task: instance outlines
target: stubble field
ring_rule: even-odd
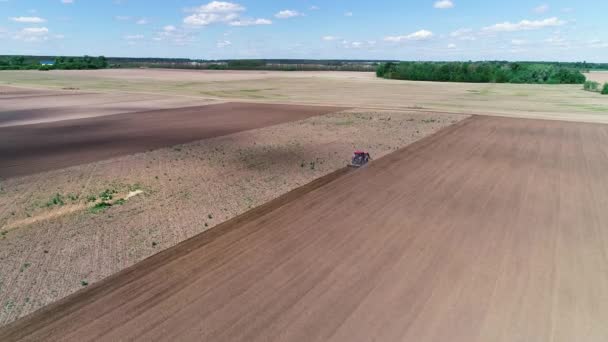
[[[608,123],[608,106],[600,94],[584,92],[581,85],[470,84],[402,81],[379,79],[369,72],[287,72],[265,71],[195,71],[147,69],[111,70],[91,71],[13,72],[0,72],[0,83],[60,89],[73,86],[82,90],[109,92],[121,91],[142,94],[176,95],[180,97],[221,101],[237,101],[275,103],[313,104],[378,109],[433,111],[466,114],[473,114]]]

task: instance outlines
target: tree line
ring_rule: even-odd
[[[109,64],[107,58],[103,56],[95,57],[88,56],[80,57],[57,57],[52,60],[52,63],[47,63],[39,57],[13,56],[0,57],[0,70],[51,70],[55,69],[62,70],[91,69],[103,69],[109,67]]]
[[[127,58],[110,58],[109,60],[113,66],[120,68],[160,68],[179,69],[202,70],[272,70],[281,71],[361,71],[374,72],[379,62],[367,61],[349,61],[327,60],[281,60],[259,59],[223,60],[195,60],[173,59]]]
[[[596,92],[600,93],[604,95],[608,95],[608,83],[605,83],[601,88],[600,83],[593,81],[586,81],[583,88],[587,91]]]
[[[421,81],[454,82],[487,83],[514,83],[537,84],[583,84],[586,79],[579,69],[554,63],[499,62],[404,62],[394,63],[381,63],[376,70],[377,76],[390,79]]]

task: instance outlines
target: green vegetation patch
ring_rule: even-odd
[[[0,58],[0,70],[36,70],[47,71],[56,69],[58,70],[103,69],[109,66],[107,59],[103,56],[97,57],[86,56],[82,57],[57,57],[50,61],[42,61],[43,57],[27,56],[5,56]]]
[[[90,210],[90,212],[95,213],[103,212],[104,211],[112,206],[112,204],[107,202],[101,202],[96,204],[88,210]]]
[[[396,63],[391,62],[379,64],[376,73],[378,77],[393,79],[421,81],[487,83],[545,84],[583,84],[586,79],[579,69],[557,63],[475,62],[402,62]]]
[[[598,82],[592,81],[586,81],[584,84],[583,89],[587,91],[598,92],[600,92],[600,85]]]
[[[606,95],[608,95],[608,83],[605,83],[602,90],[601,94]]]
[[[58,193],[57,193],[46,203],[46,207],[62,206],[65,205],[65,200],[64,196]]]
[[[114,189],[106,189],[106,190],[101,193],[100,192],[99,198],[103,201],[108,201],[112,200],[114,195],[118,193],[118,191]]]

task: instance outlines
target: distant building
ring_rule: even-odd
[[[43,66],[52,66],[56,63],[54,61],[50,60],[43,60],[45,61],[40,61],[40,64]]]

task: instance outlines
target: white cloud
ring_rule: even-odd
[[[363,49],[363,48],[367,49],[372,48],[376,45],[376,41],[353,41],[343,40],[341,43],[342,47],[348,49]]]
[[[519,46],[524,45],[528,42],[527,41],[519,39],[512,39],[511,42],[512,45]]]
[[[22,32],[33,35],[41,35],[46,34],[49,32],[48,28],[44,27],[34,27],[30,28],[26,28],[22,30]]]
[[[450,0],[439,0],[441,1],[436,1],[434,4],[434,8],[439,9],[449,9],[454,7],[454,3]]]
[[[533,11],[538,14],[542,14],[546,13],[550,9],[549,5],[545,4],[543,4],[534,8]]]
[[[73,4],[74,2],[74,0],[61,0],[61,3],[66,4]]]
[[[228,23],[230,26],[242,27],[246,26],[261,25],[271,25],[272,21],[267,19],[263,19],[259,18],[261,19],[239,19],[232,21]]]
[[[205,5],[202,5],[194,10],[195,12],[202,13],[232,13],[245,11],[245,7],[244,7],[239,4],[227,2],[217,1],[213,1]]]
[[[317,5],[313,5],[308,8],[313,11],[320,10],[320,7],[316,6]]]
[[[142,18],[142,19],[137,20],[136,23],[136,24],[141,25],[145,25],[149,23],[147,19]]]
[[[451,43],[446,46],[450,49],[456,48],[457,47],[456,44]]]
[[[339,37],[333,36],[323,36],[322,39],[324,41],[334,41],[340,39]]]
[[[204,26],[215,23],[222,22],[228,22],[237,19],[238,15],[234,13],[226,14],[214,14],[201,13],[197,14],[193,14],[185,18],[183,22],[186,24],[194,26]]]
[[[434,35],[431,31],[425,30],[422,30],[415,32],[408,35],[396,36],[388,36],[384,38],[385,41],[392,42],[415,41],[423,41],[431,39]]]
[[[548,38],[544,40],[544,42],[554,46],[561,47],[565,47],[569,46],[569,43],[562,37],[558,35],[554,35],[554,36]]]
[[[224,48],[232,45],[232,43],[231,42],[227,40],[222,40],[224,41],[218,41],[216,44],[217,47],[220,48]]]
[[[20,17],[11,17],[10,20],[15,22],[22,23],[42,23],[46,22],[46,20],[42,18],[38,17],[26,17],[22,16]]]
[[[598,39],[595,39],[588,42],[588,46],[591,48],[608,48],[608,42],[605,42]]]
[[[297,11],[293,10],[282,10],[280,11],[274,15],[277,18],[281,19],[285,19],[295,17],[302,16],[303,14]]]
[[[245,11],[244,7],[238,4],[227,2],[213,1],[205,5],[202,5],[194,9],[192,15],[186,17],[183,21],[186,24],[194,26],[205,26],[210,24],[223,22],[225,23],[236,20],[241,12]]]
[[[185,45],[194,41],[194,33],[186,30],[180,29],[172,25],[165,25],[161,31],[156,33],[156,36],[152,38],[155,41],[166,41],[171,42],[177,45]]]
[[[555,17],[542,20],[523,20],[517,23],[506,22],[495,24],[495,25],[483,28],[484,31],[489,32],[511,32],[527,30],[534,30],[543,28],[560,26],[565,24],[565,22]]]
[[[353,12],[346,12],[345,11],[344,16],[348,17],[352,17],[353,16]]]
[[[145,36],[140,34],[137,34],[133,35],[127,35],[123,37],[126,40],[141,40],[145,38]]]
[[[29,42],[45,41],[49,39],[49,29],[45,27],[28,27],[30,28],[25,28],[18,32],[14,35],[13,39],[22,41]]]
[[[211,24],[222,23],[232,26],[241,26],[266,25],[273,24],[269,19],[244,18],[239,17],[247,9],[239,4],[229,2],[217,1],[213,1],[207,4],[197,7],[191,10],[192,14],[186,17],[183,21],[186,25],[193,26],[206,26]]]
[[[468,28],[462,28],[457,30],[450,33],[450,37],[456,38],[460,40],[472,41],[476,40],[476,38],[472,29]]]

